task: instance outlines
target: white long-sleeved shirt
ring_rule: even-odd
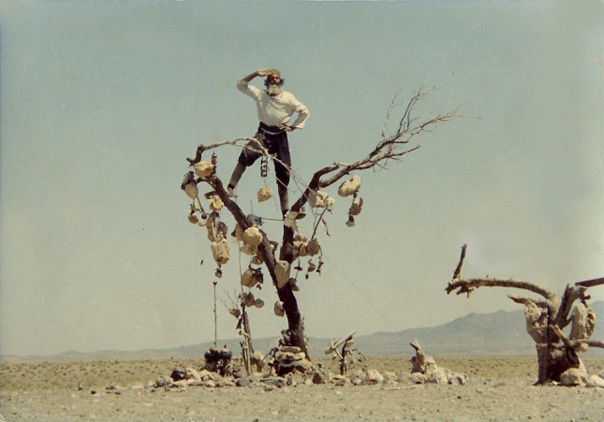
[[[290,120],[294,113],[298,114],[297,118],[291,126],[299,129],[303,128],[309,116],[309,110],[289,92],[283,91],[278,95],[274,97],[270,96],[267,92],[256,87],[243,80],[237,81],[237,87],[240,91],[254,99],[256,103],[258,118],[260,122],[270,126],[278,126],[281,124],[287,124]]]

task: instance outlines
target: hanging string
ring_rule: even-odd
[[[218,330],[217,315],[217,302],[216,291],[217,281],[213,281],[213,287],[214,307],[214,347],[217,347]]]
[[[270,169],[271,175],[275,176],[276,180],[276,175],[273,174],[273,169],[268,167],[268,160],[273,160],[274,162],[278,162],[286,168],[290,172],[291,179],[296,186],[295,190],[291,188],[291,183],[287,188],[290,194],[296,195],[298,194],[302,194],[308,186],[304,182],[300,175],[290,166],[284,163],[275,156],[268,154],[268,150],[261,147],[264,150],[261,158],[266,161],[266,166],[265,168],[267,176]],[[274,199],[275,206],[280,206],[276,202],[276,198],[273,197]],[[261,176],[262,174],[262,161],[261,162]],[[284,219],[280,219],[276,221],[281,221]],[[314,213],[314,209],[310,211]]]
[[[278,186],[279,183],[274,172],[274,166],[269,168],[268,163],[268,158],[272,159],[273,160],[280,161],[273,156],[265,157],[264,155],[262,158],[267,160],[266,164],[266,168],[267,176],[269,171],[270,171],[271,177],[274,178]],[[277,201],[277,199],[276,195],[272,195],[271,199],[274,207],[274,210],[278,210],[280,209],[280,205]],[[266,220],[283,222],[283,218],[276,218],[272,219],[267,217]],[[268,187],[268,184],[266,183],[266,179],[263,179],[263,181],[264,185]],[[262,217],[264,221],[265,218],[263,217]]]
[[[376,312],[394,331],[398,331],[398,328],[394,326],[390,320],[382,313],[381,309],[374,304],[363,292],[360,288],[359,288],[330,260],[325,258],[323,255],[323,259],[326,259],[329,263],[343,278],[347,283],[351,285]]]
[[[364,293],[359,287],[358,287],[329,259],[322,255],[322,259],[329,262],[330,264],[354,290],[356,290],[360,295],[375,312],[395,331],[399,330],[383,313],[380,308],[373,303]],[[301,193],[308,187],[300,176],[291,166],[287,166],[281,162],[290,172],[293,181],[296,186],[296,190],[294,190],[288,186],[290,193]],[[279,161],[276,157],[270,156],[266,150],[262,157],[260,171],[263,178],[267,177],[269,172],[268,158]],[[311,211],[320,223],[325,212],[324,210],[319,217],[313,208]],[[263,220],[268,221],[283,221],[282,219],[268,218],[262,217]],[[313,231],[313,238],[316,233],[319,223],[314,223],[316,224]],[[278,205],[274,196],[273,197],[274,206],[278,208]],[[240,274],[241,272],[241,259],[240,261]],[[274,172],[270,169],[271,174]],[[241,251],[240,253],[240,260],[241,258]]]

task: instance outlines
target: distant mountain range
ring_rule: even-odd
[[[399,332],[382,332],[358,337],[355,344],[363,354],[371,356],[389,356],[412,355],[413,351],[409,345],[413,339],[417,339],[426,353],[435,356],[463,356],[532,355],[535,351],[535,344],[526,331],[526,324],[522,307],[518,310],[509,312],[502,311],[486,314],[480,314],[472,313],[442,325],[426,328],[409,329]],[[600,323],[596,323],[596,328],[592,338],[604,341],[604,300],[590,304],[594,310]],[[589,352],[604,353],[603,349],[594,349]]]
[[[526,331],[523,309],[509,312],[502,311],[486,314],[472,313],[445,324],[433,327],[409,329],[398,332],[382,332],[355,337],[355,347],[366,356],[410,356],[415,354],[409,344],[413,339],[417,339],[426,353],[435,356],[473,356],[530,355],[535,353],[534,343]],[[137,351],[105,351],[90,353],[68,352],[52,356],[39,356],[19,357],[18,360],[38,360],[61,361],[129,359],[155,359],[171,357],[182,358],[201,357],[212,346],[210,342],[168,349],[149,349]],[[590,304],[599,319],[592,339],[604,340],[604,300]],[[310,356],[323,356],[325,348],[330,344],[330,339],[310,337]],[[275,338],[254,339],[255,348],[265,353],[277,343]],[[232,339],[221,342],[220,346],[225,345],[236,354],[240,350],[239,339]],[[604,354],[604,349],[592,349],[587,354]],[[2,359],[9,359],[15,357],[7,356]]]

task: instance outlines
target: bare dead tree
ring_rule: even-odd
[[[512,301],[523,305],[527,331],[536,345],[539,370],[537,384],[541,385],[552,381],[559,382],[563,373],[572,368],[580,368],[582,364],[577,353],[584,352],[590,347],[604,348],[604,341],[589,340],[595,328],[595,313],[586,302],[591,298],[586,293],[588,288],[604,284],[604,278],[585,281],[567,285],[561,299],[548,289],[532,282],[511,279],[479,278],[461,279],[461,271],[466,253],[466,245],[463,245],[459,262],[454,272],[453,278],[445,289],[447,293],[466,294],[468,298],[474,290],[481,287],[500,287],[524,290],[541,297],[534,298],[512,295],[507,295]],[[570,332],[566,335],[563,330],[570,325]]]
[[[295,216],[310,200],[312,208],[324,208],[318,217],[318,223],[325,223],[323,215],[330,206],[325,203],[317,204],[317,197],[326,198],[324,189],[336,184],[348,176],[367,170],[385,168],[390,161],[400,161],[404,156],[420,149],[419,136],[436,128],[438,124],[460,116],[455,111],[420,120],[411,117],[419,101],[427,95],[427,91],[421,89],[405,104],[398,103],[398,93],[389,105],[381,133],[381,139],[365,157],[350,163],[335,162],[314,172],[308,185],[297,179],[298,185],[305,186],[289,210],[293,218],[285,218],[279,243],[271,240],[265,231],[261,231],[262,239],[255,248],[257,262],[262,264],[267,271],[276,289],[278,297],[288,321],[288,338],[291,346],[300,347],[308,355],[305,343],[303,321],[295,295],[296,290],[295,279],[290,277],[283,281],[282,269],[286,268],[287,272],[291,271],[292,263],[301,256],[307,245],[310,252],[310,243],[315,240],[314,247],[318,246],[315,237],[317,233],[316,225],[310,240],[304,238],[300,234]],[[202,160],[205,153],[228,146],[249,148],[249,141],[255,142],[255,138],[240,138],[233,141],[197,146],[195,157],[187,159],[188,163],[196,169],[197,179],[191,171],[181,186],[194,201],[191,207],[191,214],[198,213],[208,217],[196,192],[197,184],[202,183],[208,185],[211,189],[210,197],[215,201],[217,196],[243,232],[255,225],[249,220],[241,207],[229,195],[222,180],[218,177],[215,167],[217,156],[213,152],[211,165],[204,165],[205,172],[198,172],[196,167],[207,162]],[[349,220],[360,211],[362,200],[358,201],[357,196],[359,185],[352,186],[353,204],[349,210]],[[267,159],[275,159],[260,145],[255,145]],[[393,115],[402,109],[402,114],[393,125],[391,121]],[[317,270],[320,271],[321,261]],[[277,250],[274,245],[280,245]]]
[[[357,332],[353,332],[342,339],[333,339],[329,347],[325,349],[325,355],[331,355],[338,360],[340,375],[346,376],[354,363],[357,362],[362,362],[366,360],[362,353],[357,349],[352,349],[352,345],[355,343],[354,336]],[[355,359],[355,351],[357,356]],[[337,349],[341,346],[340,350]]]

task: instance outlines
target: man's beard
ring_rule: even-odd
[[[276,96],[280,94],[281,94],[282,90],[281,91],[281,86],[276,84],[272,84],[268,86],[267,91],[270,96]]]

